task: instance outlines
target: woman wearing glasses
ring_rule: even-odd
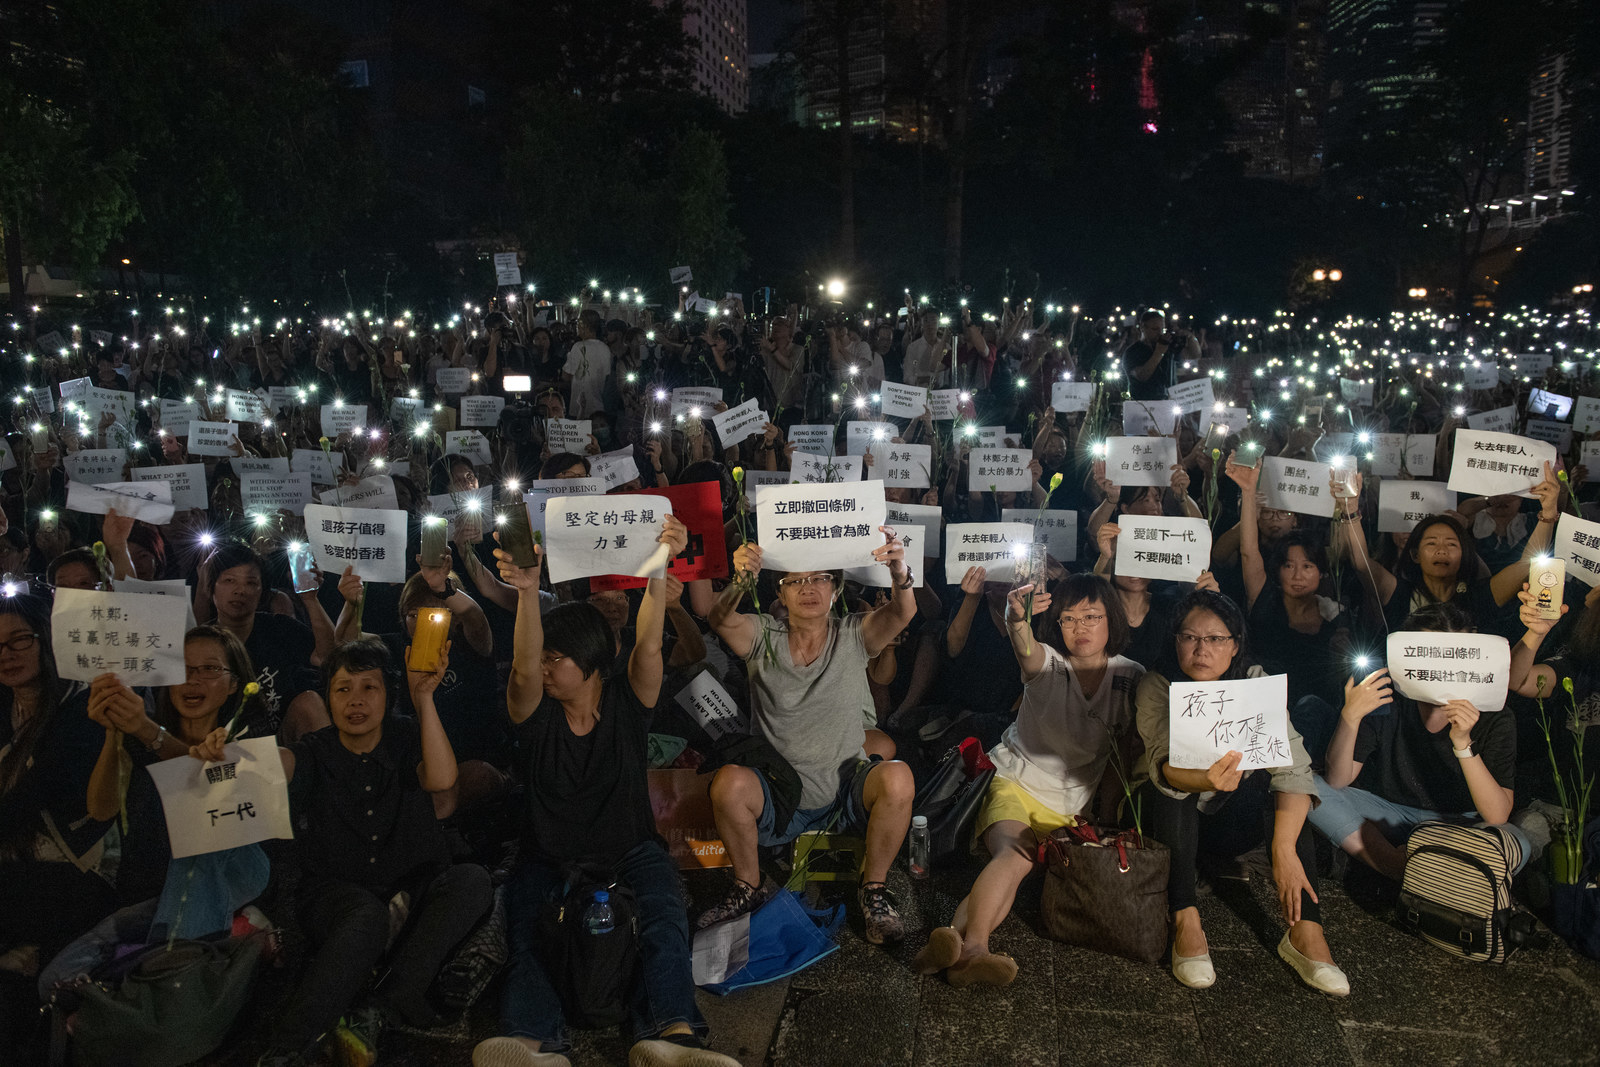
[[[1129,751],[1133,721],[1133,697],[1144,668],[1119,653],[1127,642],[1128,626],[1111,582],[1094,574],[1074,574],[1059,584],[1056,596],[1065,605],[1058,619],[1059,633],[1047,645],[1033,638],[1024,598],[1032,597],[1034,617],[1046,617],[1053,596],[1025,585],[1009,594],[1005,621],[1025,687],[1019,715],[990,756],[998,769],[976,823],[976,836],[992,856],[948,926],[935,930],[913,964],[920,974],[944,970],[951,986],[1010,984],[1018,969],[1010,957],[989,952],[988,936],[1009,914],[1018,886],[1035,866],[1038,844],[1054,830],[1074,823],[1076,815],[1092,812],[1110,757]]]
[[[1147,779],[1142,791],[1148,831],[1172,851],[1167,900],[1173,924],[1172,972],[1182,984],[1199,989],[1210,987],[1216,978],[1196,904],[1196,858],[1201,846],[1236,857],[1261,842],[1263,828],[1271,847],[1272,869],[1282,914],[1290,929],[1277,946],[1279,954],[1314,989],[1341,997],[1349,992],[1349,981],[1333,960],[1322,930],[1313,847],[1306,816],[1317,801],[1317,790],[1302,740],[1291,724],[1288,732],[1291,766],[1269,770],[1270,782],[1241,770],[1242,752],[1230,751],[1206,770],[1181,769],[1169,765],[1169,693],[1172,682],[1211,682],[1263,676],[1265,672],[1249,660],[1244,616],[1234,602],[1218,593],[1198,589],[1178,604],[1172,652],[1164,667],[1144,674],[1136,698],[1138,730],[1145,747],[1135,777]]]

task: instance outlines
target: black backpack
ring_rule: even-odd
[[[541,953],[551,982],[561,1000],[568,1021],[579,1027],[606,1027],[624,1020],[637,968],[638,947],[637,910],[633,892],[611,873],[580,865],[568,865],[565,877],[542,907],[539,923]],[[583,917],[598,890],[608,892],[614,923],[610,932],[592,934],[584,928]]]

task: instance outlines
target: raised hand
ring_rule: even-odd
[[[976,596],[982,594],[986,577],[986,568],[975,566],[968,568],[961,581],[960,587],[965,596]]]
[[[227,739],[227,726],[222,726],[214,730],[199,744],[191,746],[189,750],[189,756],[207,762],[218,762],[225,758],[225,747]]]
[[[1097,547],[1101,555],[1110,558],[1114,558],[1116,550],[1116,541],[1121,532],[1118,524],[1108,522],[1101,525],[1096,534]]]
[[[1013,589],[1007,597],[1006,619],[1020,622],[1028,618],[1028,602],[1031,601],[1033,614],[1036,618],[1047,611],[1052,601],[1051,595],[1045,586],[1032,583]]]
[[[761,569],[762,551],[759,545],[754,542],[749,542],[740,546],[735,550],[732,562],[732,570],[735,575],[748,574],[752,576],[758,575]]]
[[[540,576],[544,555],[542,545],[533,545],[535,563],[527,567],[520,567],[515,564],[510,553],[501,548],[494,549],[494,556],[501,581],[521,591],[530,590],[535,592],[539,589]],[[495,537],[499,543],[499,535],[497,531]]]
[[[1261,472],[1258,467],[1236,463],[1234,458],[1238,452],[1234,451],[1229,454],[1225,468],[1226,476],[1239,486],[1243,494],[1251,495],[1255,493]]]
[[[1242,753],[1235,751],[1229,751],[1206,770],[1206,779],[1214,791],[1231,792],[1237,789],[1243,779],[1242,762]]]
[[[1345,699],[1341,715],[1348,722],[1354,725],[1378,708],[1392,701],[1392,684],[1387,668],[1381,668],[1370,673],[1358,684],[1352,676],[1344,685]]]

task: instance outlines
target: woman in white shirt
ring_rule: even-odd
[[[991,755],[997,771],[975,827],[991,858],[956,912],[951,926],[935,929],[913,964],[920,974],[944,970],[952,986],[1010,984],[1018,970],[1012,958],[989,952],[988,937],[1010,912],[1017,888],[1036,863],[1038,844],[1055,829],[1074,824],[1079,814],[1091,811],[1112,754],[1133,735],[1135,693],[1144,668],[1119,654],[1129,637],[1121,602],[1107,579],[1093,574],[1073,574],[1058,584],[1057,594],[1064,606],[1059,618],[1059,640],[1048,647],[1033,637],[1024,599],[1032,595],[1034,615],[1045,616],[1053,597],[1026,585],[1012,592],[1007,602],[1006,626],[1025,686],[1018,717]]]

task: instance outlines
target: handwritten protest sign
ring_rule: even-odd
[[[1600,430],[1600,397],[1580,397],[1576,398],[1573,413],[1573,431],[1580,434],[1589,434]]]
[[[920,418],[930,406],[928,389],[889,381],[884,381],[881,385],[881,411],[884,416],[909,419]]]
[[[873,443],[888,441],[899,434],[898,428],[891,423],[867,420],[852,420],[846,424],[846,454],[852,456],[864,455]]]
[[[308,503],[304,509],[307,538],[319,568],[326,574],[340,575],[347,566],[353,567],[356,575],[367,581],[400,583],[405,581],[407,559],[406,548],[407,516],[404,511],[392,510],[357,509]]]
[[[809,455],[796,451],[791,456],[791,481],[812,484],[861,481],[864,462],[860,456],[839,456]]]
[[[409,423],[418,419],[422,410],[423,401],[416,397],[397,396],[390,399],[389,416],[391,420],[402,423]]]
[[[496,426],[505,404],[504,398],[499,396],[462,396],[459,402],[460,426],[467,427]]]
[[[1057,414],[1080,412],[1087,412],[1093,400],[1095,385],[1091,382],[1057,381],[1052,384],[1052,396],[1051,405]]]
[[[1600,584],[1600,523],[1582,519],[1564,512],[1560,516],[1551,550],[1555,557],[1568,562],[1567,573],[1592,587]]]
[[[516,252],[498,252],[493,254],[493,262],[496,275],[496,286],[516,286],[521,285],[522,279]]]
[[[1509,433],[1514,427],[1516,411],[1514,406],[1507,406],[1490,411],[1467,414],[1467,424],[1471,430],[1484,432]]]
[[[1106,438],[1106,477],[1117,486],[1143,486],[1166,487],[1171,484],[1173,468],[1178,462],[1176,441],[1171,438],[1122,436]]]
[[[1404,461],[1406,472],[1417,478],[1431,478],[1434,473],[1437,436],[1432,434],[1408,434],[1406,438]]]
[[[84,391],[79,404],[91,419],[94,428],[98,428],[104,414],[111,413],[116,422],[131,426],[135,398],[131,391],[115,389],[106,389],[90,385]]]
[[[467,392],[471,385],[471,371],[467,368],[440,368],[436,373],[435,380],[436,388],[440,393],[450,395],[459,395]]]
[[[1041,515],[1037,509],[1022,509],[1008,508],[1001,511],[1002,522],[1022,522],[1034,526],[1036,543],[1043,543],[1047,545],[1048,554],[1060,562],[1073,562],[1077,559],[1078,537],[1078,513],[1073,509],[1046,509]]]
[[[333,487],[319,494],[318,501],[323,504],[347,508],[393,510],[398,509],[399,505],[393,478],[387,475],[375,475],[364,479],[355,485]]]
[[[170,486],[171,502],[176,509],[205,509],[209,507],[205,466],[200,463],[134,468],[130,473],[135,482],[165,482]]]
[[[814,425],[797,424],[789,429],[786,439],[794,445],[797,452],[819,455],[827,455],[834,451],[834,428],[832,424]]]
[[[493,462],[488,441],[484,434],[476,430],[461,430],[447,432],[444,438],[446,452],[464,455],[474,466],[487,466]]]
[[[1511,360],[1511,366],[1516,377],[1531,377],[1542,376],[1553,367],[1554,359],[1554,354],[1547,353],[1519,353],[1514,355]]]
[[[1174,682],[1169,691],[1169,764],[1178,769],[1206,770],[1231,750],[1242,753],[1241,769],[1245,771],[1291,766],[1294,761],[1290,747],[1287,707],[1287,675],[1272,675],[1264,677],[1212,682]]]
[[[1374,434],[1368,446],[1371,473],[1383,477],[1399,477],[1404,464],[1406,439],[1406,434]]]
[[[52,615],[52,647],[59,676],[68,680],[89,682],[102,673],[113,672],[127,686],[181,685],[187,678],[183,650],[188,618],[188,604],[172,597],[61,588],[56,591]]]
[[[612,452],[592,457],[590,465],[591,475],[601,479],[604,491],[609,492],[619,486],[639,478],[640,474],[632,445]]]
[[[1181,414],[1188,414],[1196,412],[1211,412],[1215,402],[1212,381],[1209,376],[1173,385],[1167,389],[1167,395],[1170,406],[1178,408]]]
[[[1145,436],[1153,432],[1159,435],[1171,435],[1178,416],[1171,403],[1165,401],[1153,402],[1130,400],[1123,405],[1123,434],[1130,436]]]
[[[344,473],[344,454],[340,451],[333,451],[326,453],[319,449],[294,449],[289,460],[291,472],[309,474],[314,485],[336,485]]]
[[[1346,405],[1372,407],[1374,399],[1374,383],[1370,380],[1354,380],[1341,377],[1339,383],[1341,398]]]
[[[1029,469],[1031,453],[1022,449],[974,448],[969,456],[969,471],[968,488],[970,492],[980,492],[992,489],[997,492],[1029,491],[1033,482],[1033,476]]]
[[[303,514],[305,507],[313,500],[312,475],[305,471],[289,473],[267,473],[245,472],[240,474],[241,505],[246,512],[252,514],[269,514],[283,509],[297,515]]]
[[[1493,362],[1473,361],[1463,367],[1463,383],[1466,389],[1476,391],[1494,388],[1498,381],[1498,369]]]
[[[1015,435],[1008,434],[1006,426],[986,426],[976,427],[976,448],[1000,449],[1013,447],[1015,443]],[[1008,439],[1012,442],[1007,444]]]
[[[586,494],[575,496],[550,496],[545,517],[545,540],[548,550],[548,569],[553,583],[598,575],[627,575],[635,577],[665,577],[670,548],[657,540],[671,506],[666,497],[658,495],[597,496]]]
[[[65,381],[59,383],[58,390],[62,403],[63,408],[70,404],[76,405],[90,386],[90,380],[87,376]]]
[[[785,571],[808,571],[872,564],[871,552],[885,542],[879,527],[887,524],[882,483],[855,481],[841,484],[763,486],[756,498],[757,527],[763,552],[762,569]]]
[[[761,486],[787,484],[791,483],[791,473],[787,471],[769,471],[750,469],[746,469],[744,480],[744,495],[749,506],[753,508],[758,490]]]
[[[1437,704],[1457,700],[1468,700],[1481,712],[1500,711],[1505,705],[1510,662],[1510,647],[1505,637],[1489,634],[1400,631],[1389,634],[1387,644],[1387,666],[1396,690],[1402,695],[1423,703]]]
[[[189,425],[189,435],[187,447],[189,454],[199,456],[231,456],[233,451],[232,446],[237,436],[237,425],[231,422],[217,422],[198,420],[192,420]]]
[[[737,406],[712,416],[712,422],[719,440],[725,447],[743,442],[748,436],[761,434],[769,418],[768,413],[762,409],[758,398],[751,398]]]
[[[723,736],[749,734],[748,721],[736,703],[721,685],[710,670],[697,673],[677,695],[676,701],[707,733],[713,742],[720,740]]]
[[[94,485],[84,482],[73,481],[68,483],[66,510],[86,514],[105,514],[113,507],[120,515],[129,516],[156,525],[170,524],[174,513],[170,486],[163,483],[117,482]]]
[[[930,391],[929,400],[932,416],[936,420],[953,420],[960,417],[960,389],[935,389]]]
[[[189,424],[204,417],[200,404],[192,401],[181,401],[162,399],[159,403],[159,418],[160,426],[173,436],[184,438],[189,437]]]
[[[1413,480],[1383,481],[1379,487],[1379,507],[1378,532],[1409,532],[1425,517],[1456,508],[1457,496],[1445,483]]]
[[[986,572],[986,581],[1011,582],[1015,571],[1017,556],[1026,551],[1026,547],[1034,543],[1034,529],[1030,524],[1021,522],[1001,522],[997,523],[952,523],[945,528],[945,567],[946,583],[958,586],[970,567],[983,567]]]
[[[1267,508],[1323,517],[1332,517],[1335,503],[1329,488],[1330,464],[1268,456],[1263,459],[1259,487],[1265,496]]]
[[[284,767],[274,737],[237,740],[224,748],[224,760],[213,763],[184,758],[157,762],[147,765],[161,799],[173,858],[178,859],[227,850],[271,839],[293,839]]]
[[[601,479],[590,476],[585,478],[536,480],[527,484],[523,496],[524,504],[528,512],[531,530],[541,532],[545,530],[546,508],[550,498],[557,495],[570,496],[596,494],[602,494],[604,490]]]
[[[256,393],[242,389],[228,388],[225,392],[225,415],[228,420],[242,422],[260,422],[270,417],[267,402]]]
[[[95,484],[102,484],[121,480],[128,461],[127,449],[114,448],[110,449],[83,449],[65,456],[64,464],[69,480]]]
[[[682,581],[725,577],[729,574],[728,554],[723,524],[720,488],[716,482],[693,482],[659,489],[616,493],[608,496],[607,501],[626,500],[638,495],[664,496],[669,501],[671,513],[688,528],[688,539],[684,550],[668,563],[668,573]],[[590,590],[641,587],[645,582],[641,579],[612,575],[591,577]]]
[[[1115,566],[1117,575],[1194,583],[1209,566],[1212,537],[1205,520],[1186,517],[1152,516],[1136,516],[1124,513],[1119,520]]]
[[[891,442],[875,442],[869,451],[874,463],[865,472],[867,477],[882,481],[886,487],[899,488],[928,488],[930,484],[930,472],[932,463],[931,444],[906,444]]]
[[[339,403],[321,405],[321,427],[323,435],[334,438],[342,434],[363,430],[366,425],[367,407],[363,405],[355,405]]]
[[[474,526],[479,536],[473,539],[474,543],[482,538],[484,530],[493,524],[493,486],[483,486],[474,490],[464,490],[428,496],[430,514],[446,519],[446,537],[452,540],[456,539],[458,521],[463,515],[467,516],[469,525]]]
[[[907,558],[914,559],[922,557],[937,558],[942,554],[942,510],[938,505],[902,504],[887,502],[886,507],[886,523],[897,531],[912,527],[923,529],[923,538],[914,545],[908,544]]]
[[[670,413],[672,417],[697,415],[702,417],[710,415],[716,404],[721,403],[723,399],[723,390],[719,387],[680,387],[672,390],[670,397]]]
[[[1544,463],[1556,464],[1556,451],[1553,445],[1510,434],[1456,429],[1451,471],[1448,484],[1450,489],[1460,492],[1487,495],[1518,494],[1527,497],[1532,486],[1544,478]]]
[[[230,463],[234,471],[241,476],[246,473],[290,474],[289,457],[267,457],[241,456],[231,458]]]

